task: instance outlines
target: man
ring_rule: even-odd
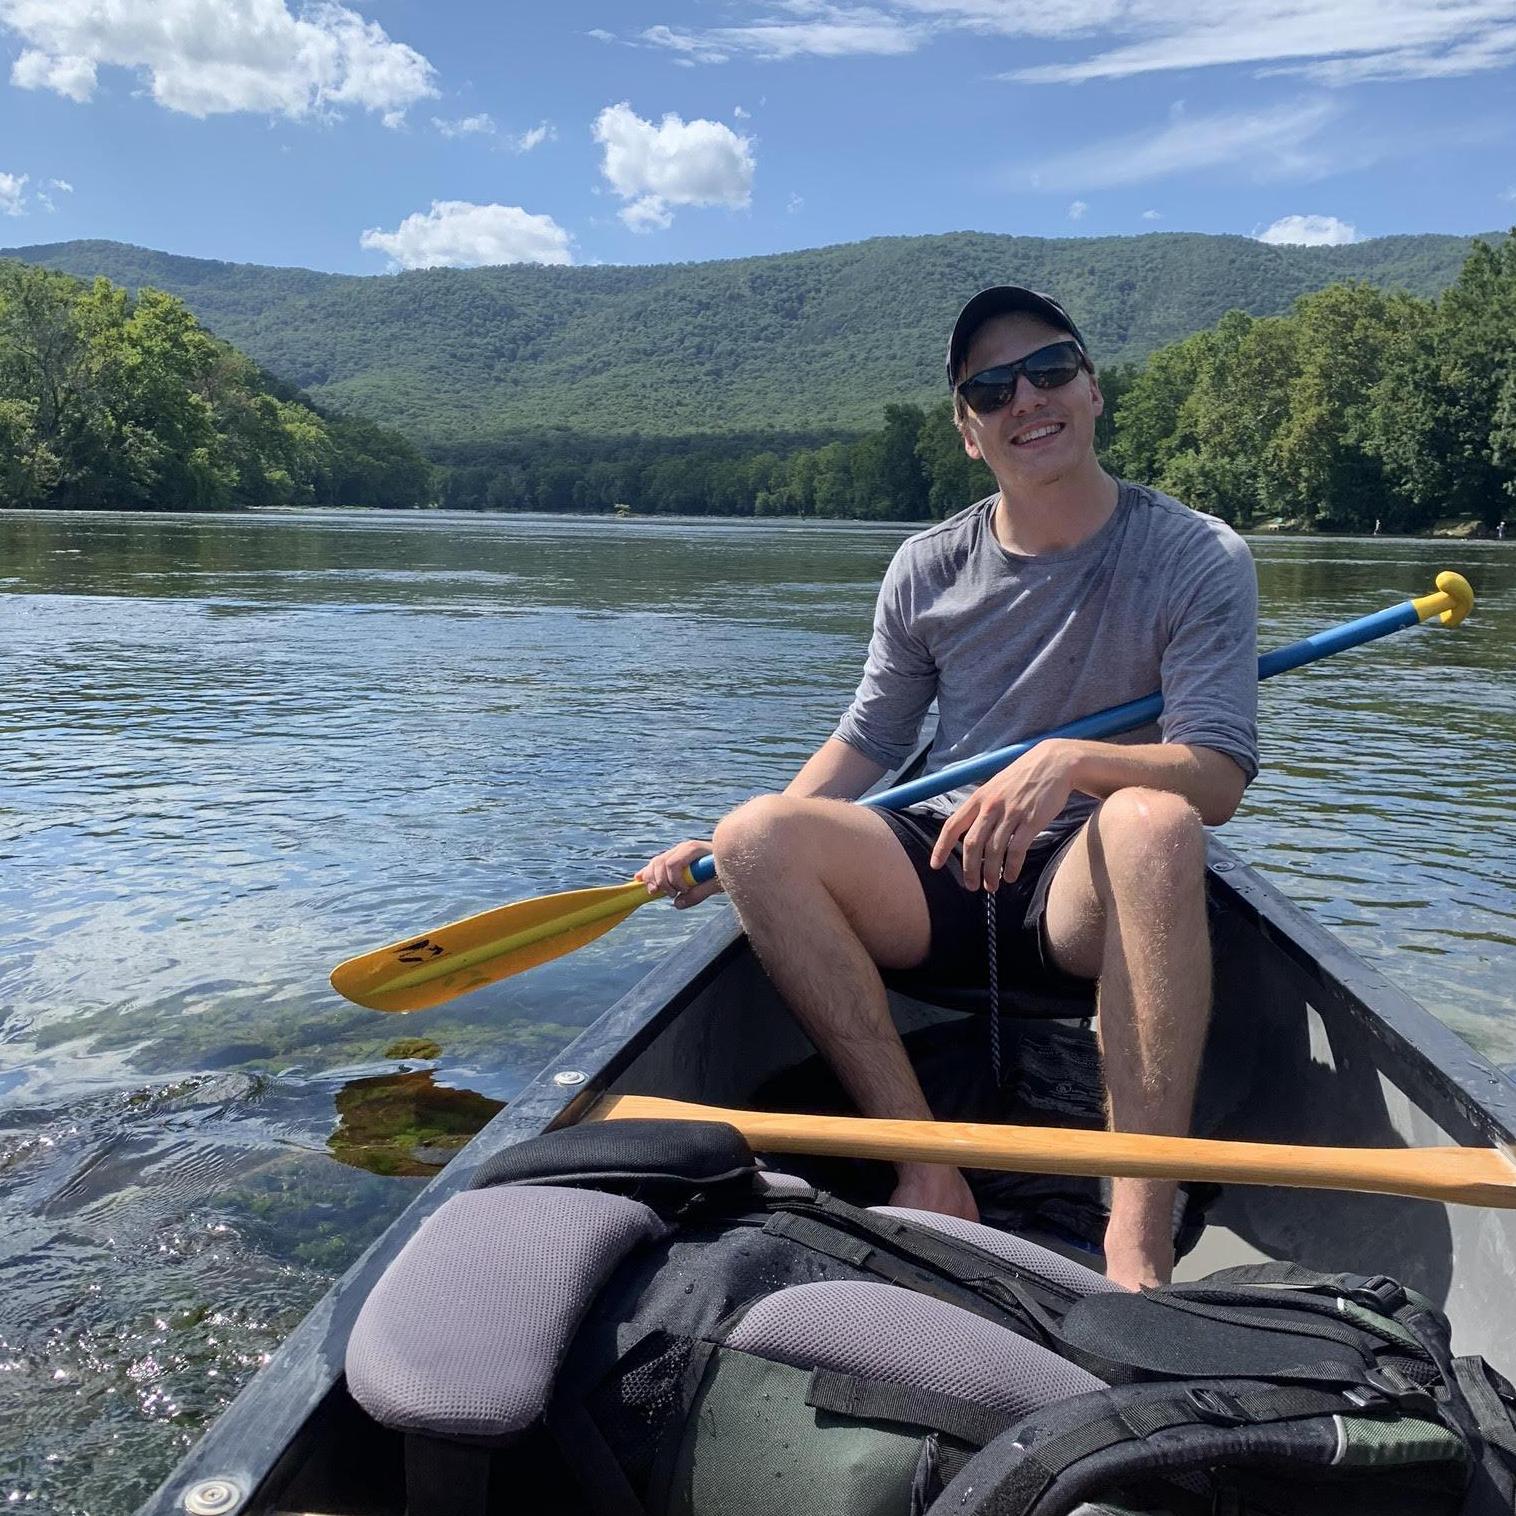
[[[688,841],[650,861],[639,877],[686,907],[725,887],[768,974],[864,1115],[931,1120],[932,1114],[890,1017],[880,970],[915,968],[958,979],[985,964],[983,890],[994,891],[1002,978],[1097,981],[1100,1036],[1112,1128],[1172,1135],[1186,1132],[1209,1012],[1210,958],[1204,899],[1204,827],[1228,820],[1256,770],[1256,578],[1247,548],[1222,522],[1103,472],[1093,446],[1103,398],[1082,337],[1061,304],[1022,287],[1000,286],[979,293],[960,313],[948,343],[948,375],[965,452],[990,466],[998,493],[907,540],[885,574],[864,676],[844,720],[781,795],[755,798],[722,820],[711,842]],[[1158,688],[1166,700],[1161,722],[1114,742],[1043,742],[989,781],[895,816],[850,804],[909,753],[931,700],[940,710],[929,770],[997,748]],[[1105,1248],[1108,1275],[1127,1287],[1166,1282],[1173,1268],[1172,1183],[1123,1179],[1114,1183]],[[942,1166],[902,1164],[892,1202],[973,1218],[978,1212],[962,1173]],[[720,881],[685,891],[683,869],[714,846]]]

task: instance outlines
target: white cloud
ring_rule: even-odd
[[[593,126],[593,137],[604,149],[601,172],[613,191],[628,203],[620,213],[622,221],[635,232],[667,228],[672,222],[672,207],[723,205],[738,209],[749,205],[755,166],[751,141],[724,124],[700,118],[688,122],[669,112],[658,125],[638,117],[626,101],[602,109]]]
[[[585,34],[596,40],[607,43],[611,43],[617,40],[614,34],[602,28],[592,28]]]
[[[1162,213],[1155,209],[1149,209],[1142,212],[1142,219],[1148,221],[1156,221],[1162,219]]]
[[[743,120],[750,118],[751,113],[739,104],[735,106],[733,111],[734,119]]]
[[[1290,215],[1278,219],[1256,236],[1257,240],[1272,245],[1334,246],[1348,244],[1357,240],[1356,227],[1335,217],[1315,215]]]
[[[721,63],[738,54],[779,61],[805,56],[898,55],[914,51],[930,36],[929,26],[879,7],[834,5],[821,0],[782,0],[750,24],[689,31],[658,24],[640,33],[641,43],[678,53],[676,61],[686,63]],[[791,21],[778,18],[772,11],[788,11],[798,19]]]
[[[849,5],[822,0],[741,0],[748,19],[743,24],[697,29],[654,26],[641,34],[641,43],[672,50],[681,64],[716,63],[740,54],[766,59],[912,52],[943,33],[960,32],[1067,45],[1071,58],[1022,68],[1008,77],[1030,82],[1061,83],[1230,64],[1303,74],[1317,82],[1338,85],[1369,79],[1448,77],[1496,69],[1516,62],[1516,7],[1511,0],[1334,0],[1326,6],[1303,0],[1232,0],[1224,7],[1185,0],[1073,0],[1051,7],[1042,0],[877,0],[872,4]]]
[[[647,29],[641,35],[641,41],[650,46],[664,48],[679,55],[674,61],[688,64],[701,63],[719,64],[727,61],[733,50],[714,41],[706,41],[691,33],[677,31],[666,25],[660,24]]]
[[[1516,186],[1512,186],[1501,193],[1499,198],[1505,201],[1512,202],[1516,202]]]
[[[73,193],[73,186],[70,182],[56,178],[48,180],[48,187],[64,193]]]
[[[1070,220],[1077,221],[1082,219],[1088,211],[1088,206],[1086,202],[1076,199],[1069,205],[1067,213]]]
[[[797,193],[791,193],[786,204],[786,211],[790,214],[798,214],[803,208],[805,203],[804,198]]]
[[[1132,39],[1071,62],[1040,65],[1016,71],[1011,77],[1028,82],[1075,82],[1126,77],[1150,72],[1228,65],[1270,65],[1277,71],[1300,72],[1324,83],[1348,83],[1367,78],[1430,77],[1476,72],[1504,65],[1516,57],[1516,10],[1508,0],[1337,0],[1323,7],[1291,0],[1235,0],[1226,7],[1196,6],[1186,0],[1112,0],[1097,6],[1096,27],[1067,25],[1064,34]]]
[[[409,214],[393,232],[365,229],[360,238],[361,247],[386,253],[397,266],[408,269],[439,266],[464,267],[510,263],[571,264],[571,236],[549,216],[529,214],[520,207],[455,201],[433,201],[429,211]]]
[[[39,49],[26,49],[19,54],[12,68],[11,77],[13,84],[26,89],[50,89],[79,103],[89,100],[96,86],[96,66],[91,59],[77,55],[50,56]]]
[[[445,138],[452,138],[473,135],[493,135],[497,129],[495,123],[489,113],[480,113],[453,120],[448,120],[432,117],[432,124]]]
[[[50,89],[82,103],[93,95],[100,67],[120,67],[146,77],[151,97],[164,108],[197,116],[244,111],[299,118],[355,107],[377,112],[388,125],[397,125],[409,105],[437,94],[432,66],[420,52],[390,39],[381,26],[333,0],[316,0],[296,16],[283,0],[25,0],[0,0],[0,24],[26,44],[12,68],[12,82],[26,89]]]
[[[504,139],[504,144],[509,150],[518,154],[524,154],[532,151],[546,141],[557,140],[557,128],[549,121],[543,121],[536,126],[518,135],[508,136]]]
[[[666,230],[672,225],[673,215],[666,202],[660,196],[648,195],[627,204],[619,213],[620,218],[629,229],[638,233],[646,233],[658,230]]]
[[[1309,178],[1326,172],[1327,156],[1310,142],[1340,112],[1330,101],[1291,101],[1268,110],[1204,116],[1181,116],[1155,131],[1133,133],[1060,154],[1037,165],[1031,176],[1036,187],[1049,190],[1101,188],[1134,184],[1224,165],[1243,164],[1258,178]]]
[[[0,172],[0,214],[19,216],[24,214],[24,192],[29,176]]]

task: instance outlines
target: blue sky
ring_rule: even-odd
[[[888,235],[971,229],[1053,237],[1185,230],[1337,242],[1401,232],[1490,230],[1516,223],[1516,0],[1230,0],[1226,7],[1185,0],[881,0],[861,6],[809,0],[634,0],[566,5],[397,0],[305,5],[255,0],[0,0],[0,245],[102,236],[196,256],[353,272],[511,261],[641,263],[741,256]]]

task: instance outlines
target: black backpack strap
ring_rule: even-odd
[[[647,1516],[645,1507],[635,1492],[597,1425],[581,1402],[566,1401],[553,1407],[547,1416],[547,1426],[595,1516]]]
[[[1427,1314],[1397,1282],[1387,1276],[1321,1276],[1333,1283],[1330,1289],[1309,1284],[1251,1285],[1218,1285],[1208,1282],[1163,1288],[1161,1292],[1166,1299],[1244,1309],[1255,1308],[1277,1311],[1282,1307],[1336,1322],[1345,1342],[1349,1332],[1359,1335],[1369,1329],[1403,1351],[1420,1349],[1430,1362],[1432,1355],[1426,1351],[1422,1332],[1414,1324]],[[1359,1315],[1345,1320],[1338,1305],[1343,1300],[1365,1307],[1371,1319],[1379,1318],[1372,1328]],[[1348,1288],[1355,1279],[1360,1284]]]
[[[1391,1276],[1380,1274],[1324,1273],[1290,1262],[1275,1261],[1261,1264],[1243,1265],[1217,1271],[1190,1289],[1269,1287],[1328,1298],[1339,1297],[1368,1308],[1398,1323],[1426,1346],[1428,1337],[1447,1339],[1450,1330],[1445,1316],[1428,1301]]]
[[[899,1218],[881,1216],[822,1193],[808,1199],[775,1199],[766,1230],[790,1238],[886,1280],[957,1305],[1050,1344],[1058,1342],[1057,1319],[1079,1296],[1061,1286],[1028,1274],[1011,1263],[949,1235]]]
[[[1313,1305],[1301,1311],[1302,1301],[1286,1299],[1260,1299],[1257,1293],[1250,1291],[1208,1292],[1200,1299],[1170,1287],[1146,1291],[1146,1298],[1174,1310],[1221,1323],[1254,1326],[1272,1332],[1288,1334],[1330,1343],[1352,1350],[1354,1360],[1365,1363],[1368,1358],[1364,1348],[1365,1330],[1326,1312],[1318,1312]],[[1281,1313],[1290,1310],[1289,1318]]]
[[[1079,1292],[1028,1271],[1010,1261],[951,1234],[898,1216],[883,1214],[848,1203],[822,1190],[807,1197],[775,1196],[770,1203],[774,1209],[801,1211],[829,1220],[849,1230],[903,1250],[969,1282],[1011,1276],[1047,1294],[1049,1300],[1065,1306],[1082,1297]]]
[[[936,1431],[974,1448],[986,1446],[1015,1422],[1014,1417],[981,1402],[916,1386],[871,1379],[818,1368],[811,1378],[805,1403],[814,1408],[860,1420],[889,1422]]]
[[[608,1363],[592,1352],[581,1352],[571,1357],[559,1378],[546,1418],[547,1428],[573,1474],[592,1516],[642,1516],[665,1508],[667,1486],[679,1445],[678,1437],[663,1438],[649,1470],[646,1500],[638,1494],[592,1409],[591,1397],[598,1384],[613,1382],[674,1346],[687,1352],[669,1389],[671,1425],[684,1425],[716,1345],[704,1339],[687,1339],[656,1329],[642,1332]]]
[[[1480,1435],[1486,1442],[1512,1457],[1516,1457],[1516,1420],[1512,1407],[1491,1384],[1487,1367],[1483,1359],[1475,1356],[1465,1356],[1453,1359],[1453,1378],[1473,1414]]]
[[[962,1308],[1003,1325],[1009,1319],[1017,1330],[1023,1330],[1033,1307],[1023,1307],[1005,1281],[969,1279],[960,1259],[939,1255],[929,1242],[920,1252],[908,1244],[899,1247],[896,1240],[861,1236],[831,1220],[786,1210],[770,1218],[765,1230],[890,1283]]]
[[[487,1516],[490,1506],[491,1450],[485,1446],[417,1433],[407,1433],[404,1440],[405,1452],[406,1509],[410,1516]]]
[[[1065,1511],[1096,1486],[1104,1490],[1135,1479],[1170,1478],[1220,1462],[1278,1464],[1286,1449],[1279,1431],[1284,1423],[1319,1418],[1330,1428],[1330,1417],[1357,1409],[1341,1392],[1302,1386],[1261,1386],[1256,1382],[1224,1381],[1212,1384],[1128,1386],[1120,1390],[1094,1392],[1022,1420],[969,1462],[934,1504],[928,1516],[1034,1516],[1042,1509]],[[1289,1449],[1302,1466],[1330,1464],[1336,1438],[1319,1429],[1308,1452],[1305,1445]],[[1189,1433],[1182,1440],[1168,1439],[1161,1448],[1148,1440],[1182,1428]]]

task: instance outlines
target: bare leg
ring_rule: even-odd
[[[758,957],[798,1021],[829,1062],[861,1112],[867,1116],[929,1120],[934,1117],[894,1025],[878,967],[907,968],[924,960],[930,943],[930,923],[919,879],[889,825],[865,808],[835,800],[763,796],[739,808],[719,824],[713,837],[718,870]],[[902,1165],[892,1202],[978,1219],[971,1193],[958,1170],[938,1165]]]
[[[1210,1009],[1211,961],[1204,897],[1204,834],[1198,815],[1181,796],[1134,787],[1108,797],[1061,864],[1049,892],[1047,927],[1055,961],[1069,972],[1099,979],[1099,1030],[1112,1129],[1181,1136],[1188,1131],[1196,1081]],[[1173,1270],[1172,1216],[1176,1187],[1171,1181],[1116,1180],[1105,1247],[1109,1277],[1129,1286],[1167,1282]]]

